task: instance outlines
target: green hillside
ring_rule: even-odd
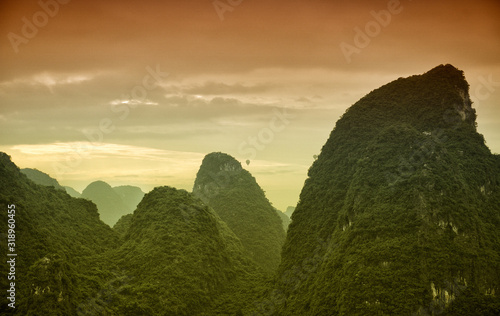
[[[286,232],[291,221],[289,217],[284,213],[277,209],[275,209],[276,212],[279,216],[282,222],[283,228],[285,232]]]
[[[241,164],[232,157],[223,153],[212,153],[205,156],[194,183],[193,193],[211,206],[220,217],[241,241],[248,255],[262,268],[272,274],[280,263],[280,253],[285,237],[285,232],[280,218],[266,197],[263,191],[248,171],[242,168]]]
[[[475,113],[468,95],[468,85],[462,72],[450,65],[441,65],[422,75],[399,79],[371,92],[349,108],[337,123],[319,156],[310,169],[288,232],[276,285],[287,299],[272,305],[279,315],[498,315],[500,308],[498,295],[500,287],[500,167],[498,156],[492,155],[476,130]]]
[[[16,299],[16,309],[9,308],[3,303],[0,308],[0,314],[7,315],[15,311],[17,315],[71,315],[82,300],[94,294],[110,275],[113,266],[107,266],[108,271],[104,272],[100,270],[103,256],[109,249],[116,248],[118,244],[118,235],[110,228],[100,221],[95,205],[87,200],[73,198],[64,192],[53,188],[35,184],[24,175],[5,153],[0,153],[0,203],[5,211],[10,205],[15,212],[9,215],[7,211],[0,213],[0,226],[2,232],[6,232],[9,218],[14,226],[15,247],[7,249],[6,239],[0,243],[1,254],[15,253],[15,275]],[[1,275],[6,276],[10,266],[5,259],[0,265]],[[0,285],[4,294],[8,288],[7,278],[1,277]]]
[[[125,185],[121,186],[113,187],[113,189],[120,197],[127,208],[131,212],[133,212],[136,208],[140,201],[141,201],[145,194],[139,187],[135,186],[128,185]]]
[[[243,248],[239,240],[218,217],[213,210],[205,205],[188,192],[168,187],[158,187],[145,196],[130,220],[130,225],[125,237],[125,242],[117,252],[115,258],[130,278],[126,291],[120,293],[116,311],[120,315],[214,315],[222,313],[234,316],[239,310],[240,299],[246,297],[245,291],[250,291],[252,286],[260,277],[258,270],[243,253]]]
[[[80,198],[81,197],[81,193],[80,193],[71,187],[67,186],[63,186],[63,187],[67,193],[71,196],[76,198]]]
[[[51,186],[57,189],[58,190],[66,191],[66,189],[60,185],[58,181],[47,174],[43,172],[36,169],[26,168],[24,168],[20,170],[24,174],[31,180],[37,184],[38,184],[46,186]]]
[[[102,181],[95,181],[88,185],[83,191],[81,197],[90,200],[96,204],[102,221],[112,227],[120,218],[120,217],[133,211],[130,207],[126,205],[116,191],[108,184]]]

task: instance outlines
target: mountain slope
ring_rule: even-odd
[[[102,181],[95,181],[88,185],[83,191],[81,197],[90,200],[96,204],[102,221],[112,227],[120,218],[120,217],[129,213],[132,211],[123,201],[121,197],[116,193],[110,185]]]
[[[242,245],[238,239],[217,216],[214,211],[188,192],[168,187],[158,187],[146,195],[132,216],[124,243],[115,256],[130,278],[129,289],[121,294],[121,299],[116,306],[118,315],[209,315],[220,314],[214,310],[220,308],[228,314],[235,314],[239,309],[226,302],[218,306],[217,301],[229,292],[238,302],[236,293],[241,291],[253,279],[252,274],[259,275],[249,259],[244,256]],[[240,289],[233,292],[234,287]]]
[[[119,219],[113,227],[113,231],[114,229],[121,237],[125,236],[128,231],[128,230],[130,227],[133,216],[133,214],[126,214]]]
[[[290,225],[290,217],[281,211],[276,208],[273,210],[275,210],[281,220],[281,224],[283,225],[283,229],[286,233],[287,228],[288,230],[288,225]]]
[[[491,154],[475,127],[475,112],[472,107],[463,73],[450,65],[441,65],[422,75],[399,79],[371,92],[356,103],[340,118],[309,173],[289,228],[276,284],[286,299],[275,303],[273,307],[282,315],[495,315],[500,311],[498,295],[500,288],[500,166],[498,156]]]
[[[18,315],[71,315],[82,300],[95,293],[95,288],[107,277],[107,273],[96,273],[101,266],[101,256],[107,251],[118,246],[119,236],[100,220],[95,205],[89,201],[72,198],[66,193],[56,189],[36,184],[27,178],[10,159],[8,155],[0,152],[0,203],[4,210],[11,209],[15,211],[9,217],[6,211],[0,213],[0,231],[7,232],[8,219],[14,225],[15,243],[13,251],[7,248],[6,242],[0,243],[0,252],[5,255],[14,252],[18,255],[15,257],[16,309],[7,308],[5,303],[0,306],[0,314],[10,315],[14,312]],[[2,260],[0,274],[5,277],[10,267],[6,264],[7,260]],[[0,281],[1,288],[6,294],[8,279],[3,276]]]
[[[81,193],[80,193],[71,187],[67,186],[63,186],[63,187],[67,193],[71,196],[76,198],[80,198],[81,197]]]
[[[47,174],[36,169],[26,168],[24,168],[20,170],[24,174],[31,180],[37,184],[47,186],[52,186],[58,190],[66,191],[65,188],[60,185],[57,180],[51,177]]]
[[[284,213],[277,209],[275,209],[276,212],[279,216],[282,222],[283,228],[286,233],[288,227],[290,223],[290,218]]]
[[[264,193],[250,173],[242,168],[240,163],[230,156],[222,153],[212,153],[206,155],[199,170],[194,184],[193,193],[213,208],[220,217],[241,241],[250,257],[265,270],[269,272],[274,272],[280,261],[280,254],[285,235],[281,220],[275,210],[267,199]]]
[[[134,211],[139,203],[141,201],[145,194],[139,187],[127,185],[122,186],[114,187],[113,186],[113,190],[119,195],[123,202],[130,212],[130,213]]]

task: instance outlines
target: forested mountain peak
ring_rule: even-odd
[[[441,65],[422,75],[400,78],[371,92],[350,107],[339,120],[310,170],[289,228],[278,279],[288,299],[280,308],[282,315],[371,315],[380,314],[403,315],[434,315],[446,313],[457,315],[493,314],[500,307],[497,294],[500,289],[500,167],[496,156],[492,155],[475,126],[475,117],[463,72],[450,65]],[[302,262],[314,262],[299,283],[286,277],[294,267]],[[478,305],[485,309],[478,313]]]
[[[253,176],[247,170],[243,169],[240,163],[231,156],[223,153],[210,153],[204,158],[196,177],[193,189],[193,193],[213,208],[220,217],[240,239],[248,255],[266,271],[272,273],[278,266],[280,259],[280,254],[285,235],[282,221],[279,215],[268,200]]]
[[[203,160],[202,165],[209,170],[214,172],[221,171],[238,171],[242,169],[241,164],[233,157],[227,154],[220,152],[215,152],[213,153],[207,154]]]
[[[193,191],[200,198],[206,202],[218,194],[221,189],[229,188],[237,182],[245,181],[248,185],[255,186],[256,182],[249,172],[242,168],[241,164],[236,159],[229,155],[224,153],[218,152],[207,154],[203,160],[195,180]]]
[[[82,193],[83,195],[87,190],[87,192],[93,190],[103,190],[103,189],[107,190],[111,190],[112,188],[109,184],[103,181],[99,180],[98,180],[91,183],[86,187]]]
[[[145,196],[130,219],[130,223],[124,243],[118,252],[121,264],[129,274],[136,278],[130,282],[133,290],[127,294],[125,301],[134,302],[134,309],[123,311],[128,315],[140,314],[193,315],[217,314],[212,310],[218,308],[214,302],[218,300],[235,286],[244,286],[243,280],[248,281],[249,274],[256,273],[257,269],[243,253],[241,242],[220,219],[211,208],[186,191],[165,186],[155,188]],[[232,306],[221,306],[224,310],[231,311]]]
[[[145,194],[142,190],[142,189],[136,186],[127,185],[123,185],[121,186],[113,187],[113,189],[120,197],[131,213],[137,206],[144,196]]]
[[[96,204],[102,221],[111,226],[113,226],[120,218],[122,216],[133,211],[134,210],[127,206],[117,192],[107,183],[103,181],[94,181],[87,186],[82,192],[81,197],[90,200]]]

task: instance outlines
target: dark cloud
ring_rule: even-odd
[[[17,55],[6,35],[2,37],[3,43],[0,47],[0,59],[4,62],[0,78],[8,78],[46,70],[75,72],[100,69],[127,69],[138,72],[147,65],[159,63],[171,72],[181,74],[239,72],[268,67],[315,67],[356,70],[400,71],[403,64],[412,63],[411,72],[419,71],[428,58],[421,59],[422,55],[433,56],[432,66],[443,62],[442,57],[464,64],[474,62],[484,64],[495,62],[499,47],[500,4],[494,0],[477,1],[473,4],[465,1],[443,1],[432,3],[424,1],[400,1],[401,12],[392,16],[387,26],[381,25],[380,30],[360,52],[353,56],[353,63],[347,63],[340,48],[342,42],[354,45],[357,27],[363,30],[376,19],[370,13],[387,10],[389,1],[367,1],[352,3],[344,1],[246,1],[225,15],[224,21],[220,21],[211,1],[199,1],[170,2],[158,1],[73,1],[61,7],[59,11],[28,43],[20,45]],[[24,15],[29,18],[42,8],[36,3],[9,0],[0,14],[2,34],[15,33],[20,34]]]

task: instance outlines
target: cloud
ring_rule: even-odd
[[[57,86],[66,85],[76,85],[93,79],[96,76],[92,74],[79,73],[77,74],[58,74],[45,71],[40,73],[33,74],[33,76],[16,78],[12,80],[0,82],[0,87],[7,89],[14,86],[46,86],[53,94],[53,88]]]
[[[127,100],[120,99],[116,99],[109,102],[109,104],[113,106],[120,105],[127,105],[134,108],[138,106],[145,105],[151,105],[156,106],[160,103],[154,102],[148,99],[140,100],[139,100],[131,98]]]
[[[255,175],[259,174],[264,175],[269,175],[292,174],[303,174],[305,170],[309,169],[309,166],[305,165],[296,164],[265,160],[251,160],[247,168]]]
[[[104,143],[97,145],[93,145],[87,142],[68,142],[64,143],[55,143],[32,145],[19,145],[7,147],[0,147],[0,150],[5,151],[13,157],[15,162],[23,166],[35,167],[39,169],[44,170],[58,179],[74,180],[85,178],[89,180],[89,173],[92,179],[112,179],[123,175],[139,177],[139,180],[132,181],[141,183],[151,181],[155,178],[163,178],[167,175],[173,177],[183,183],[196,172],[204,156],[202,153],[157,149],[149,147]],[[169,183],[156,182],[164,185]]]
[[[241,84],[242,83],[228,84],[226,83],[209,81],[202,84],[195,85],[191,87],[179,88],[183,92],[187,94],[202,95],[227,95],[242,94],[259,93],[266,92],[273,88],[273,86],[268,84],[249,85]]]
[[[144,147],[106,143],[93,144],[89,142],[70,142],[60,143],[30,145],[16,145],[11,147],[11,149],[25,155],[37,156],[37,159],[41,159],[47,161],[65,161],[69,155],[76,154],[83,156],[84,159],[105,158],[111,158],[115,159],[122,158],[126,158],[155,161],[182,161],[195,159],[199,159],[202,155],[198,153],[170,151]]]

